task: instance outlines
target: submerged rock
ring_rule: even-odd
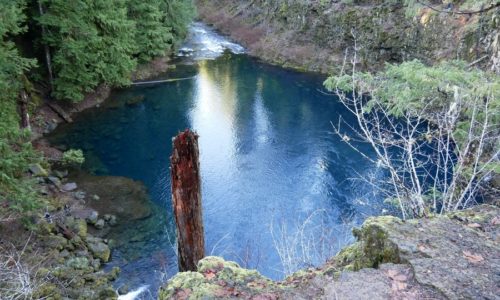
[[[73,179],[77,182],[78,186],[90,194],[99,195],[98,198],[92,197],[87,200],[88,205],[103,215],[107,214],[116,216],[120,220],[125,220],[132,221],[146,218],[151,215],[151,203],[145,187],[142,183],[125,177],[111,176],[94,176],[82,173]]]
[[[500,277],[500,209],[494,206],[483,205],[448,215],[404,221],[394,217],[386,216],[368,218],[360,229],[355,229],[354,233],[358,241],[343,250],[323,266],[317,269],[302,270],[290,276],[284,282],[274,282],[260,275],[257,271],[240,268],[236,263],[228,262],[216,257],[206,257],[198,263],[198,272],[181,272],[171,279],[159,290],[160,299],[236,298],[255,299],[496,299],[498,295],[498,284]]]
[[[130,106],[133,106],[138,104],[144,101],[145,100],[145,96],[143,95],[137,95],[139,96],[131,97],[131,98],[126,100],[126,104]]]
[[[84,200],[86,196],[86,192],[82,191],[78,191],[74,193],[74,197],[79,200]]]

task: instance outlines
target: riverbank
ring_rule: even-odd
[[[29,290],[19,290],[18,293],[28,293],[32,298],[110,299],[117,298],[119,293],[127,293],[126,289],[115,290],[112,285],[121,270],[116,267],[103,272],[103,267],[111,258],[111,248],[118,242],[105,238],[108,232],[121,223],[148,217],[151,213],[150,201],[143,183],[122,177],[104,176],[95,176],[82,172],[77,168],[61,164],[63,151],[51,145],[44,135],[53,131],[60,124],[71,121],[74,116],[87,109],[101,106],[110,95],[111,87],[101,84],[95,91],[86,95],[83,101],[75,104],[56,102],[46,103],[39,107],[31,119],[32,143],[35,149],[42,153],[48,163],[34,165],[30,167],[30,177],[37,182],[36,189],[44,200],[44,208],[24,219],[14,218],[2,221],[0,228],[2,263],[16,263],[17,271],[13,270],[8,266],[0,266],[2,271],[1,280],[10,289],[29,285]],[[143,80],[157,76],[172,68],[169,57],[161,57],[138,67],[130,80]],[[26,223],[30,224],[27,231]]]
[[[350,51],[348,61],[352,58],[352,52],[355,42],[358,50],[357,67],[362,70],[373,71],[379,70],[387,63],[399,63],[405,60],[418,59],[426,63],[431,64],[447,59],[461,59],[486,69],[500,70],[498,31],[499,20],[497,7],[484,12],[467,14],[462,12],[479,10],[475,7],[495,7],[493,1],[484,1],[483,6],[454,5],[451,9],[441,5],[432,8],[419,5],[408,6],[398,2],[378,1],[360,1],[360,3],[349,1],[297,1],[293,2],[271,1],[238,1],[220,0],[214,1],[196,0],[200,19],[212,25],[246,47],[251,54],[273,64],[302,70],[329,73],[338,72],[343,65],[346,51]]]
[[[68,102],[54,101],[50,101],[39,106],[31,120],[32,139],[35,145],[44,144],[43,135],[50,133],[60,124],[66,122],[72,122],[72,117],[87,109],[100,106],[109,96],[113,88],[104,84],[100,84],[94,91],[87,94],[81,102],[74,103]],[[168,56],[155,58],[150,62],[138,66],[136,70],[132,75],[131,82],[154,78],[170,69],[175,68],[175,65],[170,64],[171,58]],[[44,150],[44,147],[39,147],[40,150]]]
[[[353,229],[358,242],[343,249],[339,254],[317,269],[302,270],[288,277],[283,282],[274,282],[262,276],[256,271],[242,268],[233,262],[229,262],[217,257],[206,257],[198,263],[198,272],[186,272],[180,273],[167,282],[160,292],[160,299],[187,299],[210,298],[241,299],[459,299],[493,299],[497,297],[500,265],[498,261],[499,256],[500,210],[497,206],[482,205],[470,209],[446,215],[405,221],[389,216],[368,218],[359,229]]]

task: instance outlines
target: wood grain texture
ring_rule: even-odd
[[[202,216],[200,167],[199,162],[198,135],[188,129],[177,135],[173,140],[173,152],[171,158],[171,170],[172,196],[173,206],[177,229],[178,249],[178,262],[180,271],[196,271],[196,267],[199,260],[205,256],[204,247],[204,232]]]

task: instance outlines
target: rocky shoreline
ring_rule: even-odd
[[[375,299],[427,298],[438,299],[475,298],[494,299],[500,292],[498,286],[500,270],[500,211],[498,207],[483,205],[462,212],[419,220],[402,221],[392,217],[369,218],[361,228],[353,231],[359,242],[346,248],[320,268],[300,271],[281,282],[273,282],[253,270],[247,270],[217,257],[208,257],[200,261],[197,272],[180,273],[166,283],[160,291],[159,299],[237,298],[250,299]],[[65,168],[36,165],[30,170],[34,180],[38,180],[41,193],[54,201],[47,205],[44,215],[33,218],[38,228],[35,237],[28,236],[22,226],[0,227],[0,236],[10,236],[5,242],[22,246],[22,242],[28,240],[30,244],[23,255],[32,256],[41,255],[43,263],[38,264],[35,271],[42,281],[33,295],[38,298],[61,299],[115,299],[127,289],[117,291],[111,286],[119,273],[118,267],[104,273],[103,265],[109,261],[114,241],[106,238],[106,234],[121,221],[147,218],[151,213],[145,188],[141,183],[122,177],[94,176]],[[231,6],[225,1],[199,1],[198,5],[201,18],[245,45],[252,54],[269,62],[297,69],[327,73],[340,67],[344,58],[340,51],[351,44],[348,29],[333,26],[338,19],[329,19],[326,14],[311,9],[307,14],[295,10],[301,7],[278,8],[273,6],[249,6],[243,1]],[[407,32],[408,22],[399,10],[397,20],[382,23],[366,34],[377,39],[362,41],[373,44],[362,52],[360,63],[367,70],[377,70],[384,61],[397,62],[403,59],[434,57],[438,60],[456,55],[470,61],[482,55],[491,55],[491,37],[456,31],[459,24],[478,21],[435,16],[424,10],[418,17],[418,32]],[[48,160],[57,161],[62,159],[63,152],[52,146],[43,136],[85,109],[100,106],[110,94],[111,88],[102,84],[79,104],[48,104],[42,105],[32,120],[33,144]],[[343,22],[349,24],[353,20],[365,20],[362,26],[369,27],[401,7],[380,5],[374,7],[339,7],[345,11]],[[133,80],[153,77],[169,69],[168,58],[160,58],[138,69]],[[337,31],[341,42],[323,36],[304,37],[312,31],[327,32]],[[445,45],[436,43],[451,33],[458,38]],[[285,27],[301,28],[305,22],[312,27],[297,30],[298,34],[283,31]],[[283,15],[279,19],[268,18],[265,12],[277,10]],[[489,58],[480,63],[485,68],[491,67]],[[272,29],[266,32],[261,30],[263,23]],[[410,47],[416,35],[422,40]],[[320,29],[318,24],[323,23],[331,27]],[[317,17],[323,21],[309,22]],[[110,205],[119,201],[123,206]],[[445,31],[444,24],[451,24]]]
[[[198,263],[198,272],[183,272],[170,279],[160,290],[160,299],[214,299],[218,298],[231,299],[496,299],[500,293],[498,282],[500,282],[500,210],[497,206],[481,205],[474,208],[446,215],[405,221],[389,216],[374,217],[367,219],[359,229],[354,229],[354,233],[358,241],[352,245],[343,249],[339,254],[317,269],[302,270],[288,277],[282,282],[271,281],[254,270],[249,270],[239,267],[236,263],[226,261],[218,257],[206,257]]]
[[[38,184],[37,192],[47,199],[42,213],[30,217],[31,231],[27,231],[21,220],[14,220],[0,226],[0,245],[5,253],[21,253],[16,263],[29,269],[32,282],[32,296],[36,299],[116,299],[120,294],[129,292],[126,287],[115,290],[112,285],[119,275],[120,269],[116,266],[106,272],[102,268],[111,259],[113,246],[118,242],[105,237],[116,226],[122,223],[146,218],[151,215],[151,203],[145,187],[141,182],[122,177],[110,176],[96,176],[83,172],[77,168],[61,165],[63,152],[49,143],[43,135],[51,133],[59,124],[70,121],[77,114],[89,108],[100,106],[110,95],[111,87],[102,84],[93,92],[88,94],[82,102],[76,104],[66,103],[46,103],[39,107],[31,121],[33,145],[48,160],[48,164],[35,164],[30,167],[30,175]],[[132,80],[143,80],[154,77],[173,67],[169,62],[170,58],[162,57],[140,66],[133,75]]]

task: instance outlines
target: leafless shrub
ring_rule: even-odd
[[[431,212],[439,214],[468,207],[476,202],[478,194],[495,173],[493,170],[499,159],[499,125],[495,118],[498,108],[498,103],[493,94],[486,96],[478,96],[472,99],[470,94],[467,99],[455,85],[451,103],[430,108],[431,101],[420,108],[408,108],[401,116],[395,117],[388,111],[387,107],[377,96],[376,91],[355,84],[357,53],[356,45],[352,61],[352,94],[346,94],[339,86],[333,89],[342,103],[356,117],[356,125],[349,124],[340,118],[337,124],[332,124],[334,131],[342,140],[368,160],[387,171],[388,179],[381,181],[365,180],[400,207],[403,218],[424,216]],[[360,150],[359,143],[368,143],[375,152],[375,158]],[[457,128],[466,128],[465,133],[459,134]]]
[[[31,299],[37,290],[49,281],[49,274],[40,274],[39,270],[43,260],[37,259],[35,264],[32,259],[30,260],[26,251],[26,250],[30,242],[30,237],[26,242],[22,249],[18,249],[12,245],[0,246],[0,299]],[[30,254],[31,258],[35,257]]]
[[[328,213],[325,210],[321,209],[315,211],[302,221],[291,225],[283,221],[279,222],[272,221],[270,225],[270,230],[275,248],[277,250],[285,275],[291,274],[299,269],[316,266],[327,261],[330,258],[335,255],[338,250],[351,242],[353,238],[349,231],[353,225],[345,221],[342,225],[335,227],[330,226]]]

